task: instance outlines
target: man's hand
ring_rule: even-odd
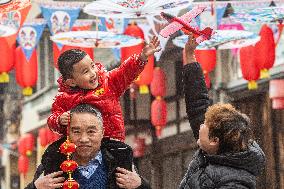
[[[195,48],[199,45],[198,44],[192,33],[191,32],[188,36],[188,40],[186,44],[185,45],[185,60],[186,60],[185,64],[192,63],[192,62],[196,62],[196,60],[194,56],[194,52]]]
[[[59,121],[60,125],[64,125],[67,126],[70,118],[70,115],[69,110],[68,112],[64,112],[59,118]]]
[[[127,170],[123,168],[118,167],[116,170],[117,170],[116,177],[116,181],[117,185],[121,188],[128,189],[133,189],[138,188],[141,184],[141,179],[139,175],[138,175],[134,169],[132,172]]]
[[[161,50],[160,46],[160,42],[157,36],[154,36],[151,40],[151,42],[144,47],[140,56],[140,59],[144,61],[147,61],[148,57],[148,56],[152,55],[156,52],[160,51]]]
[[[35,187],[38,189],[52,189],[61,188],[65,179],[64,177],[57,177],[63,174],[63,171],[59,171],[57,172],[56,172],[49,174],[45,176],[39,177],[34,183]]]

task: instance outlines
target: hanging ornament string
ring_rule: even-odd
[[[76,146],[74,143],[70,142],[70,137],[69,139],[70,131],[71,113],[69,113],[68,120],[68,124],[66,130],[66,134],[67,138],[65,142],[61,144],[60,148],[60,152],[66,155],[67,155],[67,160],[66,160],[61,164],[60,168],[65,172],[68,174],[68,178],[63,184],[63,189],[77,189],[79,188],[79,184],[72,178],[72,174],[78,166],[77,162],[71,160],[71,154],[75,152],[76,148]]]

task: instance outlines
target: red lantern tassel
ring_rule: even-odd
[[[66,180],[63,184],[63,189],[78,189],[79,188],[79,184],[73,179],[70,179]]]

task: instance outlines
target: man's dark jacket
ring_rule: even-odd
[[[231,153],[212,155],[207,154],[200,149],[195,154],[179,187],[181,189],[256,189],[256,177],[260,174],[265,165],[265,156],[263,152],[256,142],[252,142],[247,151],[236,153]],[[205,113],[210,103],[204,77],[199,63],[192,63],[184,66],[183,81],[187,115],[196,140],[199,138],[198,133],[200,124],[204,123]]]
[[[66,155],[60,153],[59,150],[60,145],[67,139],[64,137],[56,141],[48,146],[42,157],[41,163],[38,167],[35,174],[34,179],[25,189],[36,189],[34,182],[43,172],[45,176],[46,175],[54,172],[61,171],[60,166],[63,161],[66,160]],[[102,139],[101,149],[103,160],[108,170],[107,175],[107,189],[116,189],[120,188],[116,185],[115,173],[118,166],[121,165],[121,162],[125,162],[125,158],[121,159],[113,154],[113,151],[109,149],[126,148],[131,149],[131,147],[124,143],[119,141],[106,139]],[[150,185],[141,177],[142,184],[137,188],[139,189],[151,189]],[[67,175],[63,175],[66,177],[67,179]]]

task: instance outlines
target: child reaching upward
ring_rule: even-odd
[[[58,63],[59,70],[62,76],[58,79],[59,87],[59,91],[55,98],[51,108],[52,113],[48,118],[47,122],[50,129],[61,134],[66,134],[66,129],[69,117],[69,110],[81,103],[87,103],[95,106],[101,110],[103,117],[104,137],[116,139],[124,142],[125,134],[124,122],[121,107],[119,102],[119,98],[143,70],[149,56],[160,50],[158,37],[154,36],[150,43],[144,47],[140,55],[133,55],[123,62],[119,67],[108,72],[105,70],[102,64],[93,62],[91,58],[85,52],[78,49],[73,49],[66,51],[59,56]]]

